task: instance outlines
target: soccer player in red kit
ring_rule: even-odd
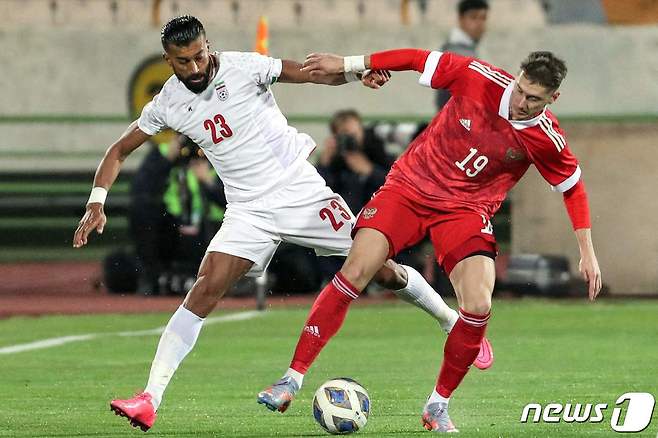
[[[436,385],[424,408],[422,421],[425,429],[442,432],[457,431],[448,414],[449,398],[465,376],[478,351],[490,317],[491,297],[495,279],[494,260],[497,248],[490,219],[499,208],[507,193],[533,164],[554,190],[563,193],[566,209],[573,225],[581,256],[579,270],[589,284],[589,299],[594,300],[601,288],[601,274],[592,244],[588,202],[577,159],[570,150],[556,118],[547,107],[559,97],[559,87],[566,74],[566,64],[550,52],[533,52],[525,60],[517,77],[485,62],[453,53],[412,49],[399,49],[362,56],[342,57],[329,54],[310,54],[303,67],[314,76],[342,72],[361,72],[367,69],[420,72],[420,85],[449,90],[453,97],[394,165],[384,185],[361,212],[354,230],[355,240],[342,269],[316,299],[300,338],[290,367],[303,375],[328,341],[341,326],[349,305],[359,294],[386,260],[430,234],[438,262],[449,276],[460,306],[459,320],[447,338],[444,349],[444,358]],[[284,411],[295,394],[278,382],[259,394],[259,401]]]

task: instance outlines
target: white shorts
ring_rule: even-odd
[[[230,203],[227,207],[221,227],[208,246],[207,252],[220,252],[244,258],[255,262],[247,276],[260,276],[267,268],[279,244],[283,241],[315,249],[316,254],[323,256],[337,255],[346,257],[352,244],[351,232],[356,220],[341,196],[331,190],[312,164],[304,162],[298,174],[289,184],[253,201]]]

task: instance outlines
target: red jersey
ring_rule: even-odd
[[[507,193],[533,164],[554,190],[565,192],[575,185],[581,176],[577,160],[569,149],[564,135],[554,115],[547,109],[532,119],[521,121],[509,120],[510,99],[515,82],[513,76],[503,70],[479,60],[447,52],[434,52],[429,54],[419,81],[422,85],[450,90],[452,97],[424,131],[412,142],[407,150],[396,162],[389,173],[385,186],[397,190],[402,190],[419,203],[440,209],[465,209],[491,217],[499,208]]]

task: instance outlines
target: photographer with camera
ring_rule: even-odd
[[[326,140],[322,149],[317,167],[318,171],[332,190],[341,195],[352,211],[357,212],[362,208],[376,190],[383,184],[394,159],[385,153],[384,142],[375,134],[373,129],[364,127],[361,117],[358,112],[352,109],[339,111],[334,114],[330,122],[330,130],[332,135]]]
[[[218,229],[222,219],[226,202],[222,183],[210,167],[199,146],[183,135],[176,135],[170,143],[153,146],[142,162],[132,181],[129,217],[131,233],[135,246],[139,274],[137,292],[143,294],[156,294],[184,292],[185,278],[194,276],[209,241]]]

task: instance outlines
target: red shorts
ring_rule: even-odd
[[[389,188],[381,188],[361,211],[353,231],[353,236],[360,228],[371,228],[382,232],[389,240],[389,259],[405,248],[415,245],[428,234],[433,244],[437,261],[444,270],[449,275],[457,263],[475,253],[497,254],[497,246],[489,218],[480,214],[463,210],[440,210],[419,204],[403,194]]]

